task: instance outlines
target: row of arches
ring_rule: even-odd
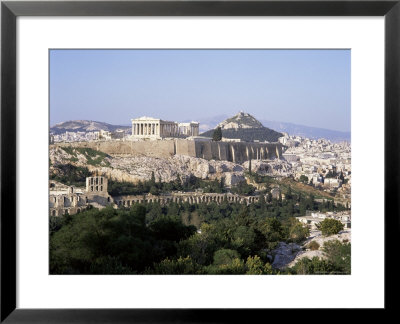
[[[229,203],[244,203],[248,204],[258,202],[259,198],[258,196],[253,196],[243,197],[236,195],[222,195],[195,195],[191,196],[187,195],[178,196],[160,197],[150,196],[145,197],[125,196],[127,197],[122,196],[115,199],[115,203],[120,207],[129,207],[137,203],[152,203],[157,202],[161,204],[166,204],[172,202],[180,203],[183,202],[188,202],[189,204],[204,203],[209,203],[214,202],[219,204],[225,201],[225,200]]]
[[[51,209],[52,208],[73,207],[83,206],[89,202],[88,197],[84,197],[79,195],[80,194],[74,194],[72,195],[50,195],[50,199],[49,200]]]
[[[86,206],[81,206],[83,207],[75,208],[50,208],[50,216],[56,217],[59,216],[72,215],[77,214],[84,211],[85,210],[89,208]]]

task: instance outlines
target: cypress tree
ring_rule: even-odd
[[[252,175],[252,173],[251,168],[252,170],[251,165],[251,157],[249,160],[249,174]]]
[[[221,141],[222,137],[222,132],[221,127],[217,127],[214,131],[213,136],[213,141]]]

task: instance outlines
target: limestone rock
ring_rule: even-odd
[[[224,184],[227,186],[233,186],[241,182],[245,181],[245,176],[244,178],[243,174],[232,172],[227,172],[225,173],[224,174]]]
[[[334,240],[338,240],[341,242],[351,242],[351,229],[345,229],[337,234],[326,237],[322,235],[320,231],[315,230],[311,232],[309,237],[303,244],[303,250],[298,252],[295,257],[288,265],[288,267],[292,267],[301,259],[305,257],[311,259],[316,256],[320,258],[325,258],[325,253],[321,249],[323,247],[324,243],[330,241]],[[320,249],[314,251],[307,249],[307,246],[314,241],[320,245]]]
[[[278,246],[272,251],[272,255],[274,256],[274,260],[272,264],[272,267],[278,269],[282,269],[286,267],[289,263],[293,261],[298,253],[298,252],[302,250],[301,246],[295,243],[291,243],[279,242]]]
[[[169,182],[177,179],[178,175],[183,182],[193,176],[203,179],[218,180],[224,177],[226,186],[234,185],[244,180],[243,171],[243,167],[232,162],[224,161],[207,160],[200,158],[191,157],[184,155],[177,155],[167,158],[161,158],[145,156],[135,156],[131,155],[125,156],[112,156],[105,158],[106,163],[101,165],[95,166],[88,164],[85,156],[77,153],[73,156],[60,148],[54,147],[50,151],[51,169],[58,164],[71,164],[82,167],[87,167],[90,171],[102,174],[113,180],[133,183],[150,179],[153,172],[157,181]]]
[[[291,164],[284,160],[274,159],[276,160],[251,160],[251,171],[258,174],[263,175],[286,175],[291,172],[292,168]],[[243,170],[249,170],[249,161],[247,161],[242,164]]]

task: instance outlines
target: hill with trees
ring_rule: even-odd
[[[278,142],[279,137],[283,136],[283,134],[263,126],[259,121],[248,113],[241,112],[236,115],[230,118],[229,118],[218,124],[216,128],[205,132],[200,136],[213,137],[215,130],[220,128],[222,132],[222,137],[226,138],[235,139],[239,139],[243,141],[250,142],[258,141],[263,142],[265,141],[270,142]]]

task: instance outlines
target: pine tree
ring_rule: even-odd
[[[290,185],[289,184],[288,190],[286,196],[287,199],[290,200],[294,197],[292,195],[292,190]]]

